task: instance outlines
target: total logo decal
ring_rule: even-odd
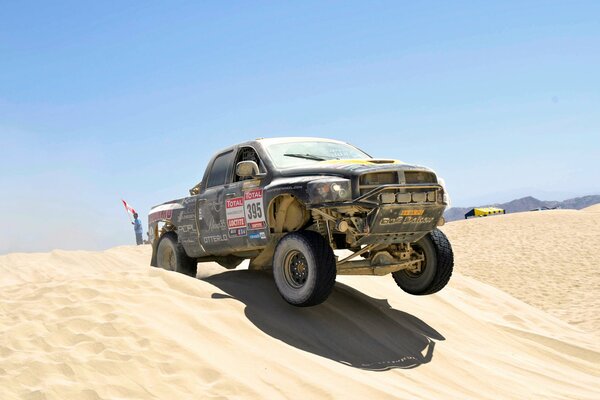
[[[266,228],[266,222],[263,201],[263,189],[254,189],[245,192],[243,197],[230,198],[226,200],[226,212],[227,226],[230,236],[245,236],[248,230],[256,230]]]

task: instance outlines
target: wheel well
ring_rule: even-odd
[[[177,235],[175,231],[169,231],[165,232],[161,235],[160,236],[157,241],[157,244],[164,238],[168,236],[172,236],[177,242]]]
[[[280,233],[296,231],[303,227],[310,219],[310,214],[306,208],[305,205],[292,195],[288,194],[284,194],[276,197],[270,202],[268,210],[268,219],[271,232],[276,233]]]

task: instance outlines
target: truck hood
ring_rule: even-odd
[[[322,161],[296,167],[280,170],[279,173],[283,176],[323,175],[327,175],[344,176],[348,177],[361,175],[367,172],[383,171],[414,170],[434,172],[431,169],[421,166],[406,164],[399,160],[379,159],[360,159],[358,160],[332,160]]]

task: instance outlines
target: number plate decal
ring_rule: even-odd
[[[265,229],[266,224],[265,212],[263,202],[263,189],[255,189],[244,192],[244,204],[245,218],[247,222],[247,226],[249,230]]]

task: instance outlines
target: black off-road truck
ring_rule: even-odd
[[[250,259],[249,269],[272,270],[277,288],[285,301],[297,306],[311,306],[323,302],[331,292],[337,275],[382,275],[391,273],[397,284],[406,292],[417,295],[432,294],[442,289],[450,279],[453,267],[453,253],[447,238],[437,227],[444,223],[442,215],[447,203],[447,195],[443,184],[431,169],[386,159],[375,159],[352,145],[334,140],[310,138],[274,138],[255,140],[233,146],[217,153],[209,163],[202,181],[190,190],[190,196],[155,206],[149,213],[149,235],[153,248],[151,265],[195,276],[198,262],[214,261],[229,269],[235,268],[245,259]],[[337,257],[333,249],[347,249],[346,256]]]

